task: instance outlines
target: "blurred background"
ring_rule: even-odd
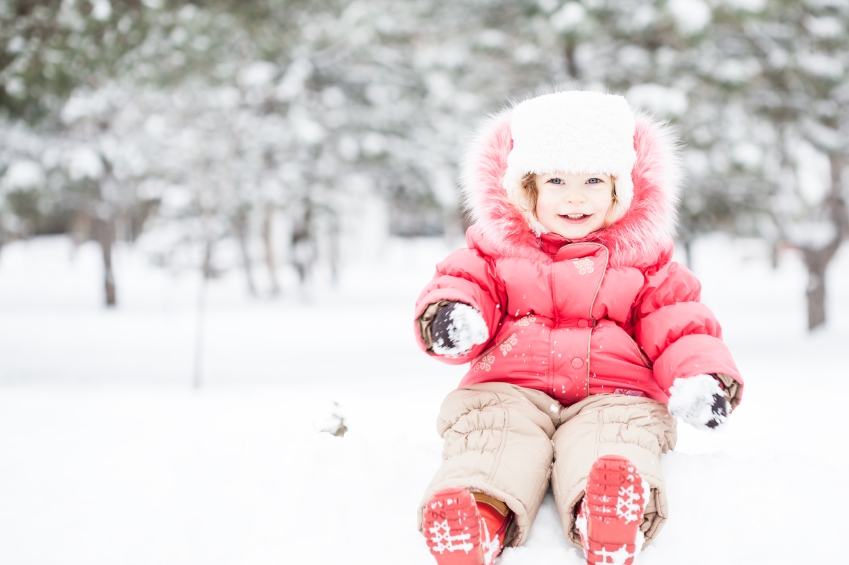
[[[457,195],[457,165],[468,137],[482,117],[527,96],[566,87],[616,92],[678,127],[689,181],[682,202],[679,238],[687,261],[693,240],[715,230],[764,240],[776,263],[783,247],[798,250],[808,271],[808,327],[818,327],[826,317],[824,274],[849,229],[845,200],[849,109],[849,5],[843,0],[496,1],[254,1],[99,0],[3,1],[0,5],[0,245],[60,233],[78,245],[95,241],[103,258],[102,302],[120,308],[123,282],[114,272],[115,247],[138,244],[156,265],[169,270],[194,269],[210,280],[237,269],[250,296],[260,298],[294,292],[321,279],[337,282],[355,248],[375,254],[389,237],[456,236],[467,226]]]
[[[302,562],[353,561],[333,544],[307,550],[310,518],[321,522],[336,502],[364,493],[376,500],[387,483],[401,494],[377,507],[402,527],[391,554],[365,563],[430,562],[408,515],[439,459],[440,445],[432,426],[440,402],[464,370],[440,365],[415,350],[410,319],[414,300],[438,261],[462,243],[468,222],[459,197],[458,170],[466,144],[483,118],[529,96],[571,87],[616,93],[676,126],[688,179],[682,196],[676,258],[696,271],[750,386],[737,433],[725,441],[682,438],[682,451],[703,459],[672,459],[671,467],[712,468],[717,450],[743,456],[760,448],[793,472],[763,486],[819,483],[849,495],[837,476],[849,468],[835,456],[814,481],[799,464],[818,444],[784,461],[788,440],[803,442],[782,411],[798,407],[798,378],[812,378],[810,389],[830,391],[803,415],[821,428],[848,431],[836,418],[849,394],[845,382],[849,326],[849,102],[849,0],[195,0],[0,0],[0,532],[0,561],[7,563],[277,562],[298,546]],[[811,558],[809,550],[777,538],[770,551],[757,553],[766,526],[748,504],[740,507],[732,548],[751,550],[747,564]],[[555,550],[558,563],[581,562],[556,533],[557,519],[550,507],[531,553],[506,552],[504,563],[528,563]],[[716,494],[683,489],[701,502],[678,501],[688,531],[699,531]],[[297,520],[281,509],[311,500],[280,489],[280,481],[322,488],[321,505]],[[646,554],[647,563],[680,562],[678,550],[698,542],[679,541]],[[707,544],[700,551],[705,563],[727,562],[727,547]],[[721,477],[770,475],[771,469],[741,463]],[[776,508],[773,521],[796,522]],[[725,519],[717,508],[713,528]]]

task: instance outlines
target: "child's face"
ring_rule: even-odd
[[[538,193],[536,209],[536,215],[540,223],[547,229],[568,239],[581,239],[593,232],[605,227],[606,216],[612,204],[613,181],[609,175],[601,173],[595,174],[574,174],[557,172],[552,174],[534,175]]]

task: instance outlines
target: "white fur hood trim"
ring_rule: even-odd
[[[590,235],[586,240],[599,242],[609,248],[611,265],[650,265],[655,263],[660,255],[670,252],[676,225],[676,208],[683,178],[678,155],[678,140],[671,128],[644,113],[634,111],[635,128],[632,143],[637,157],[630,173],[633,195],[630,205],[612,225]],[[511,130],[513,109],[507,109],[488,119],[482,124],[465,157],[462,178],[465,205],[474,223],[475,240],[488,252],[503,256],[531,256],[540,252],[539,230],[532,229],[533,212],[527,213],[508,197],[504,184],[509,156],[515,146]]]

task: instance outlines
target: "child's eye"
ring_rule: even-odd
[[[592,184],[602,183],[603,182],[601,179],[593,177],[587,180],[587,183]]]
[[[559,185],[559,184],[563,184],[563,183],[562,179],[558,178],[554,177],[556,178],[550,178],[548,182]]]

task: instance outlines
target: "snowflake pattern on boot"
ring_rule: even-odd
[[[588,478],[585,496],[579,509],[576,524],[585,552],[588,565],[633,565],[634,559],[642,548],[644,537],[639,528],[647,505],[650,488],[630,461],[624,457],[609,455],[600,458],[594,463]]]
[[[426,505],[422,527],[425,534],[427,544],[438,565],[490,565],[501,550],[503,541],[498,534],[491,536],[485,520],[481,519],[476,502],[470,492],[461,488],[448,488],[435,492]]]

